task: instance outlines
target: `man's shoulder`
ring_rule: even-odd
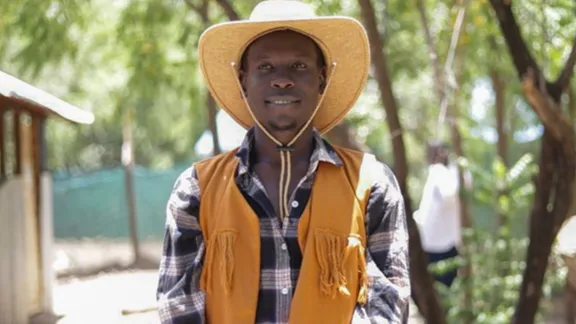
[[[201,177],[205,174],[210,174],[214,173],[218,169],[225,165],[235,161],[236,157],[237,149],[233,149],[210,157],[205,158],[195,162],[191,166],[198,177]]]
[[[336,145],[329,144],[325,147],[327,147],[328,152],[332,151],[338,156],[338,160],[345,166],[349,167],[353,165],[355,167],[363,169],[367,166],[372,166],[373,162],[376,158],[372,153],[366,152],[359,150]]]
[[[401,193],[400,188],[396,177],[391,167],[386,163],[380,160],[372,153],[333,145],[334,149],[340,156],[345,155],[361,159],[361,171],[370,183],[372,188],[372,191],[376,193],[380,193],[401,198]],[[341,160],[345,164],[347,163],[346,158]]]
[[[221,162],[228,159],[232,155],[233,157],[236,152],[236,149],[229,151],[225,152],[209,157],[204,158],[194,162],[181,172],[178,177],[176,181],[175,188],[180,183],[184,181],[187,182],[198,182],[198,174],[199,170],[204,170],[207,166],[215,164],[221,164]]]
[[[215,164],[219,164],[232,158],[234,158],[238,151],[238,147],[234,149],[220,153],[216,155],[201,159],[200,160],[193,163],[192,165],[195,169],[202,168],[208,165]]]
[[[386,195],[387,200],[393,200],[402,199],[401,190],[396,176],[391,167],[386,163],[380,160],[374,154],[365,155],[364,171],[372,185],[372,192],[376,194]]]
[[[326,148],[329,150],[333,150],[339,154],[343,154],[357,157],[361,157],[365,155],[370,155],[370,153],[364,152],[360,150],[345,147],[329,143],[329,142],[325,141]]]

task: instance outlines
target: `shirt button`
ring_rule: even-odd
[[[288,294],[288,288],[283,288],[281,291],[281,293],[285,295]]]
[[[292,201],[291,205],[293,208],[297,208],[299,205],[298,201]]]
[[[285,251],[286,249],[287,251],[287,247],[286,243],[284,243],[281,245],[281,249]]]

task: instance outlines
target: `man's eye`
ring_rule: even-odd
[[[271,64],[265,63],[266,64],[262,64],[258,66],[258,69],[261,70],[268,70],[272,68]]]
[[[294,66],[294,68],[299,69],[303,69],[307,68],[307,65],[304,63],[298,62],[300,63],[296,63],[292,66]]]

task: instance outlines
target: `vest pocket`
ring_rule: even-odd
[[[320,290],[325,295],[334,298],[339,294],[345,296],[351,296],[349,288],[354,289],[354,293],[358,292],[357,302],[361,304],[366,304],[368,279],[366,271],[365,250],[360,236],[355,234],[349,235],[341,235],[325,229],[315,229],[315,251],[320,270]],[[357,287],[350,287],[357,281]]]
[[[217,272],[226,295],[230,295],[232,289],[234,266],[234,248],[237,237],[237,231],[225,229],[223,230],[216,231],[206,243],[206,254],[200,282],[200,289],[208,293],[212,293],[214,271]],[[219,267],[216,269],[213,267]]]

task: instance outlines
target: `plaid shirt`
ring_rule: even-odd
[[[259,219],[261,246],[261,266],[260,287],[256,315],[256,323],[288,323],[291,298],[297,283],[302,256],[297,240],[297,223],[309,198],[315,174],[319,163],[342,164],[334,149],[315,132],[314,139],[314,148],[306,175],[301,179],[291,198],[289,215],[282,224],[275,212],[262,184],[250,166],[250,152],[254,142],[253,128],[247,134],[237,154],[239,162],[235,180],[239,188]],[[378,161],[372,166],[374,181],[367,207],[365,220],[368,246],[366,258],[368,275],[371,280],[367,304],[356,307],[351,323],[406,323],[408,316],[408,305],[410,294],[408,259],[408,238],[403,200],[395,178],[390,169]],[[199,282],[205,248],[198,217],[201,194],[196,172],[193,165],[181,174],[175,184],[167,205],[167,217],[163,253],[159,272],[158,295],[159,313],[162,324],[206,324],[205,309],[205,295],[199,288]]]

